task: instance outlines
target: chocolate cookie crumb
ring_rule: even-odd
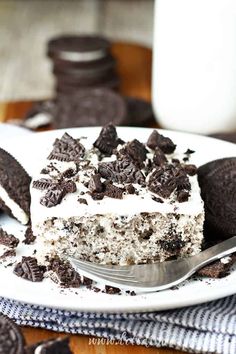
[[[193,154],[194,152],[195,154],[195,151],[188,148],[184,154],[189,155]]]
[[[176,147],[176,146],[170,138],[166,137],[165,137],[157,132],[159,131],[154,130],[149,137],[147,143],[147,145],[150,149],[155,150],[156,147],[159,147],[165,154],[169,154],[173,153]]]
[[[125,188],[127,193],[130,194],[135,194],[136,190],[134,186],[131,184],[128,185],[127,184]]]
[[[17,247],[19,243],[19,239],[17,238],[13,235],[12,234],[8,234],[7,232],[0,228],[0,244],[11,248],[15,248]]]
[[[15,267],[13,272],[18,276],[24,279],[34,282],[40,282],[43,280],[45,269],[44,267],[38,265],[37,260],[36,258],[32,257],[24,257],[23,255],[21,262],[17,263]]]
[[[60,139],[56,139],[53,145],[54,145],[53,149],[49,156],[48,157],[49,160],[55,159],[56,160],[69,162],[70,161],[78,161],[84,156],[85,150],[84,146],[79,142],[79,139],[75,139],[71,137],[68,133],[64,133],[64,134]]]
[[[1,260],[5,260],[5,259],[10,257],[14,257],[16,256],[16,252],[15,249],[9,249],[5,251],[0,257]]]
[[[145,182],[145,178],[142,172],[133,162],[128,159],[124,157],[123,157],[119,160],[118,160],[110,162],[103,162],[99,164],[98,169],[98,170],[102,177],[113,182],[121,184],[124,183],[137,183],[143,185]]]
[[[190,176],[192,176],[196,175],[197,171],[197,167],[195,165],[191,164],[185,164],[184,167],[185,172]]]
[[[128,155],[128,156],[134,163],[136,165],[140,168],[144,167],[143,166],[143,161],[145,161],[147,153],[147,150],[144,145],[139,140],[135,139],[130,142],[128,142],[124,148],[120,150],[120,154]]]
[[[80,287],[81,283],[81,278],[79,274],[73,268],[70,264],[70,263],[66,261],[62,261],[59,257],[55,257],[51,259],[50,258],[49,263],[48,270],[55,272],[59,280],[61,286],[67,288],[76,288]]]
[[[87,200],[83,198],[78,198],[78,202],[81,204],[83,204],[88,205]]]
[[[116,129],[114,125],[110,123],[104,127],[102,129],[99,136],[93,145],[102,153],[104,154],[111,155],[113,151],[119,144],[123,144],[124,142],[120,139],[118,137]]]
[[[99,193],[103,191],[103,185],[101,181],[101,175],[99,174],[95,174],[91,176],[88,187],[91,193],[95,192]]]
[[[158,166],[160,166],[166,163],[167,161],[167,159],[165,155],[162,150],[158,147],[157,148],[156,146],[155,151],[153,158],[153,163]]]
[[[63,198],[66,194],[65,188],[61,187],[63,186],[56,185],[51,187],[47,190],[47,191],[45,195],[40,198],[40,204],[48,208],[53,207],[61,203],[61,202]]]
[[[32,227],[30,226],[28,226],[25,232],[25,238],[22,242],[28,245],[34,243],[35,239],[36,241],[36,236],[33,235]]]
[[[124,190],[123,189],[113,185],[114,184],[108,183],[105,190],[104,195],[108,197],[117,199],[121,199],[123,198],[123,194]]]
[[[224,277],[229,274],[228,273],[233,264],[236,262],[236,253],[235,253],[230,256],[228,256],[229,260],[227,263],[224,263],[220,260],[218,260],[206,266],[205,266],[198,271],[197,274],[204,277],[216,278],[220,278]]]
[[[116,287],[106,285],[105,288],[105,293],[110,294],[119,294],[121,293],[121,289]]]
[[[152,196],[152,199],[156,202],[160,203],[164,203],[164,202],[161,198],[154,196]]]
[[[182,203],[188,201],[189,197],[190,196],[189,191],[185,190],[181,190],[177,192],[177,199],[179,203]]]

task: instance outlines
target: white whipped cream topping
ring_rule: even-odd
[[[11,211],[14,217],[20,222],[25,225],[26,224],[28,223],[29,219],[28,215],[25,212],[14,200],[10,198],[10,197],[4,188],[0,185],[0,197],[6,205]]]
[[[204,212],[203,202],[200,195],[200,190],[197,179],[197,176],[189,177],[191,188],[190,196],[187,202],[180,203],[175,201],[172,196],[167,199],[161,198],[164,202],[160,203],[153,200],[152,196],[159,197],[146,188],[142,188],[138,183],[133,185],[139,191],[139,195],[133,194],[123,195],[123,199],[117,199],[105,197],[101,200],[93,200],[87,192],[87,189],[82,182],[90,179],[85,176],[86,170],[83,170],[78,173],[79,178],[79,182],[76,182],[77,188],[77,192],[68,194],[63,198],[62,202],[54,207],[48,208],[40,204],[40,199],[45,192],[36,189],[31,186],[31,217],[34,224],[42,222],[42,221],[53,217],[60,218],[68,218],[76,216],[88,216],[96,214],[114,214],[128,216],[132,216],[136,214],[147,212],[148,213],[153,213],[157,212],[165,214],[172,213],[189,215],[190,216],[197,215]],[[51,161],[59,171],[63,171],[76,165],[72,162],[67,163],[54,160],[46,160],[48,165]],[[99,162],[96,154],[86,151],[87,157],[91,161],[91,165],[96,168]],[[85,138],[82,142],[86,149],[91,148],[91,143]],[[168,157],[170,158],[182,158],[183,154],[176,152]],[[102,162],[115,161],[115,156],[113,155],[102,160]],[[48,178],[49,175],[42,174],[34,177],[33,181],[42,178]],[[79,197],[87,200],[88,205],[77,202]],[[51,176],[56,174],[52,171]],[[149,157],[153,153],[148,153]],[[84,191],[83,195],[79,194]]]

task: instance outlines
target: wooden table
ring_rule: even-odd
[[[151,66],[152,54],[150,49],[145,48],[135,45],[120,43],[116,43],[113,47],[113,51],[118,61],[118,69],[122,80],[121,85],[121,92],[127,95],[131,95],[149,100],[151,99]],[[184,352],[168,349],[146,348],[141,346],[123,345],[92,344],[88,341],[92,339],[90,337],[79,335],[71,335],[70,337],[73,354],[81,354],[85,353],[92,354],[147,354],[180,354]],[[32,104],[32,102],[26,101],[24,102],[6,102],[0,103],[0,121],[6,121],[12,118],[22,118]],[[50,331],[25,327],[22,327],[23,332],[29,344],[49,338],[61,336],[62,338],[66,334],[60,334]]]

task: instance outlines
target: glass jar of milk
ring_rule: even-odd
[[[155,4],[153,73],[152,90],[153,106],[156,117],[162,127],[199,133],[211,133],[219,131],[227,131],[236,130],[236,0],[156,0]]]

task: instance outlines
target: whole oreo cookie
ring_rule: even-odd
[[[15,218],[23,224],[27,224],[29,220],[30,200],[30,195],[29,188],[31,179],[27,173],[24,169],[14,157],[0,147],[0,209],[1,209],[11,216]]]
[[[18,326],[12,321],[7,317],[3,315],[0,315],[0,354],[23,354],[25,353],[24,349],[25,341],[23,336]]]
[[[121,125],[125,121],[127,114],[126,105],[124,99],[118,94],[110,90],[109,89],[98,89],[94,89],[80,90],[75,94],[68,97],[61,97],[58,101],[58,111],[55,121],[55,126],[58,128],[85,126],[91,126],[104,125],[110,122],[112,122],[117,125]]]
[[[201,166],[198,170],[198,177],[202,198],[205,204],[205,225],[207,232],[208,238],[228,238],[236,234],[236,157],[231,158],[225,158],[213,161]]]

